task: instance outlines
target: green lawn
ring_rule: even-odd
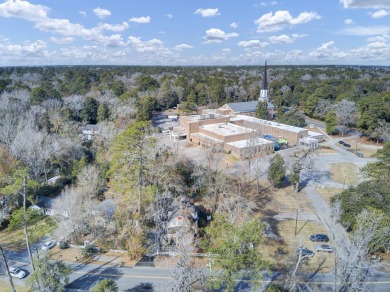
[[[23,229],[19,228],[11,231],[8,227],[0,232],[0,243],[3,248],[17,251],[21,251],[26,248],[25,243],[25,239]],[[33,225],[28,227],[28,231],[30,235],[30,240],[33,244],[45,235],[52,233],[56,229],[57,225],[53,218],[46,216],[39,221]]]

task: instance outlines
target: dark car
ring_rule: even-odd
[[[345,143],[345,142],[340,140],[339,142],[338,140],[338,143],[344,145]]]
[[[313,257],[315,253],[312,251],[306,248],[301,247],[301,249],[300,247],[297,251],[297,254],[302,256],[303,257]]]
[[[310,236],[310,240],[314,242],[328,242],[329,240],[328,236],[324,234],[315,234]]]
[[[363,154],[358,152],[357,151],[356,156],[361,157],[363,157]]]
[[[351,147],[351,145],[347,143],[344,143],[344,146],[347,147]]]

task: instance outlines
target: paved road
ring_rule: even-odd
[[[326,129],[326,124],[324,122],[313,119],[306,116],[305,117],[305,121],[307,125],[314,125],[314,127],[323,128],[321,129]]]

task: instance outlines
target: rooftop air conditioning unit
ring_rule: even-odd
[[[204,115],[200,115],[199,118],[199,120],[205,120],[206,118],[206,116]]]

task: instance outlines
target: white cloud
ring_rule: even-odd
[[[314,57],[318,59],[324,59],[337,60],[342,59],[348,56],[346,53],[340,50],[336,47],[334,45],[334,41],[330,41],[328,42],[323,44],[319,47],[313,51],[309,53],[309,57]]]
[[[352,35],[364,36],[375,35],[381,35],[390,33],[390,27],[388,26],[353,26],[355,27],[350,27],[339,31],[343,34]]]
[[[169,19],[172,19],[173,17],[173,15],[171,14],[165,14],[164,16]]]
[[[197,9],[194,14],[199,14],[203,17],[212,17],[220,15],[219,10],[218,8],[209,8],[207,9]]]
[[[235,22],[234,22],[230,24],[230,28],[231,27],[234,29],[238,28],[239,24]]]
[[[253,47],[264,47],[268,45],[270,45],[266,42],[262,42],[259,40],[252,40],[248,41],[241,41],[237,43],[238,46],[246,48]]]
[[[390,40],[390,35],[385,34],[381,36],[376,36],[367,38],[367,41],[370,42],[386,42]]]
[[[369,60],[375,62],[388,62],[388,61],[390,54],[390,45],[383,42],[373,42],[359,48],[351,50],[350,52],[351,56],[352,57],[356,60]]]
[[[176,50],[180,51],[184,49],[190,49],[194,47],[186,44],[181,44],[176,46],[175,45],[175,50]]]
[[[86,17],[87,13],[86,11],[79,11],[79,14],[85,17]]]
[[[55,43],[60,44],[68,44],[73,42],[74,40],[74,38],[72,37],[62,37],[64,38],[51,37],[50,40]]]
[[[340,2],[343,6],[345,8],[370,8],[377,9],[386,8],[390,8],[390,1],[388,0],[340,0]]]
[[[292,34],[292,36],[291,37],[287,35],[283,34],[285,35],[273,36],[269,37],[268,39],[270,43],[275,44],[288,44],[293,43],[296,39],[301,38],[307,36],[307,35]]]
[[[26,55],[32,56],[35,55],[43,55],[47,45],[45,41],[39,40],[38,40],[34,42],[28,42],[22,45],[16,44],[11,44],[1,45],[0,43],[0,49],[3,55],[19,56]]]
[[[296,18],[292,17],[289,12],[290,11],[276,11],[274,15],[272,12],[267,13],[263,15],[258,19],[254,23],[258,25],[257,32],[273,32],[281,30],[286,27],[291,26],[298,24],[306,23],[314,19],[318,19],[321,17],[315,12],[303,12],[299,14]]]
[[[128,29],[129,25],[127,22],[123,22],[120,24],[112,24],[104,23],[97,26],[97,29],[100,30],[111,31],[116,32],[120,32],[125,30]]]
[[[98,18],[103,19],[111,15],[111,11],[109,10],[98,7],[94,9],[93,10],[94,13]]]
[[[368,14],[370,14],[372,18],[377,19],[382,18],[390,14],[388,11],[384,10],[380,10],[370,13]]]
[[[151,17],[149,16],[144,16],[142,17],[133,17],[130,19],[128,20],[131,22],[143,24],[148,23],[150,23],[151,19]]]
[[[278,3],[276,1],[272,1],[270,2],[262,2],[261,1],[260,6],[264,7],[277,5],[276,4]]]
[[[15,17],[20,18],[31,21],[38,21],[46,18],[49,8],[45,6],[37,4],[32,4],[27,1],[17,0],[8,0],[5,2],[0,4],[0,16],[5,17]]]
[[[222,30],[220,29],[212,28],[208,30],[207,30],[204,38],[206,39],[206,43],[219,43],[223,41],[223,40],[227,40],[234,37],[238,37],[240,35],[237,33],[226,33]]]
[[[157,39],[153,39],[148,41],[142,41],[140,37],[136,37],[130,36],[129,35],[127,44],[132,47],[139,53],[144,53],[157,51],[160,49],[164,49],[163,47],[163,43],[162,41]]]
[[[345,19],[344,23],[347,25],[353,24],[354,23],[352,19]]]

